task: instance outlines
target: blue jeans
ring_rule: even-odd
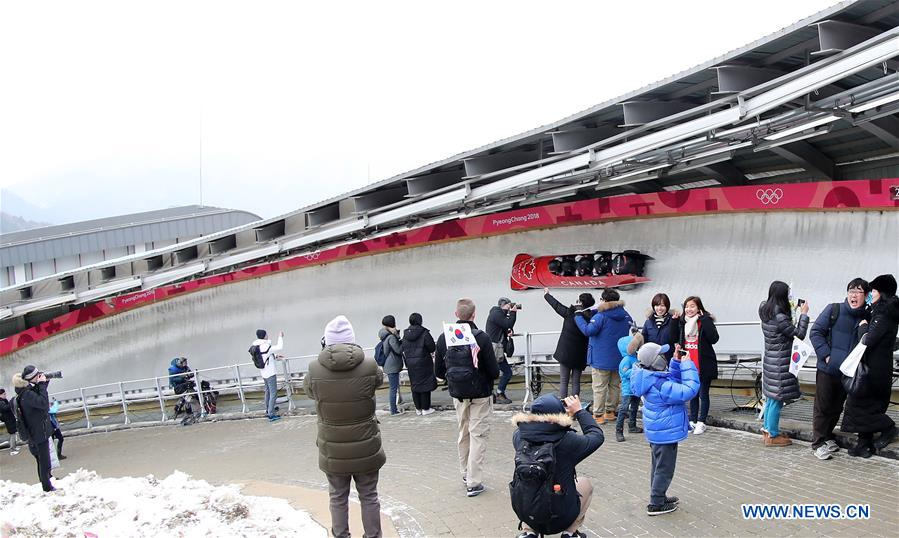
[[[266,407],[266,415],[270,417],[274,415],[275,411],[275,403],[277,395],[277,375],[273,375],[264,379],[265,385],[265,395],[264,399]]]
[[[625,419],[628,419],[628,425],[630,429],[636,428],[636,420],[640,399],[639,397],[626,395],[622,395],[617,417],[616,422],[616,432],[623,432],[623,428]]]
[[[775,437],[780,433],[779,428],[779,422],[782,408],[784,404],[780,401],[769,398],[766,401],[764,409],[764,426],[771,437]]]
[[[400,373],[389,373],[387,375],[389,383],[390,410],[392,414],[398,413],[397,402],[400,384],[399,380],[400,378]]]

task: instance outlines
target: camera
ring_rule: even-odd
[[[47,379],[61,379],[63,376],[61,371],[55,371],[53,372],[44,372],[44,377]]]
[[[512,308],[514,308],[518,310],[522,310],[523,309],[523,305],[520,303],[512,303]]]

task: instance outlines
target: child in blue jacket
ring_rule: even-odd
[[[646,343],[637,352],[638,362],[631,375],[631,389],[634,396],[642,396],[644,400],[643,419],[646,437],[650,444],[652,453],[652,466],[650,490],[650,503],[647,507],[647,514],[653,516],[672,512],[677,509],[678,498],[665,495],[675,472],[678,443],[687,438],[689,429],[685,403],[695,397],[700,387],[699,374],[691,360],[681,361],[681,351],[678,345],[669,365],[664,356],[670,346]]]
[[[618,349],[622,356],[618,369],[621,382],[621,402],[618,412],[616,423],[616,441],[621,442],[626,441],[623,432],[624,420],[628,418],[628,433],[640,433],[644,431],[636,425],[636,419],[640,398],[632,393],[630,381],[633,366],[637,361],[636,351],[643,345],[644,341],[641,331],[634,329],[631,335],[623,337],[618,340]]]

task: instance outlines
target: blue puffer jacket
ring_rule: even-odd
[[[619,339],[629,334],[629,330],[633,323],[631,316],[625,311],[623,301],[611,301],[601,303],[596,314],[588,322],[583,318],[576,316],[575,320],[580,330],[589,337],[588,348],[588,364],[595,369],[617,372],[621,357],[617,344]]]
[[[633,395],[631,388],[630,378],[633,367],[637,361],[636,350],[640,345],[631,345],[634,340],[634,336],[629,335],[619,339],[618,344],[618,348],[622,358],[618,369],[621,382],[621,396],[629,396]],[[642,336],[637,336],[638,341],[642,343]]]
[[[833,327],[830,326],[830,319],[834,305],[827,305],[819,315],[810,331],[810,339],[817,356],[817,369],[832,376],[842,377],[839,367],[848,355],[858,343],[857,330],[860,322],[865,316],[865,306],[853,310],[848,303],[847,299],[841,304],[835,304],[841,310]],[[830,357],[829,362],[825,362],[826,357]]]
[[[171,377],[169,379],[169,385],[173,388],[189,379],[189,376],[185,375],[177,375],[180,374],[185,374],[190,372],[189,368],[182,368],[176,365],[180,358],[176,358],[172,360],[168,369],[168,373]]]
[[[670,360],[668,372],[660,372],[647,370],[639,366],[635,367],[631,376],[631,387],[634,395],[644,397],[643,419],[646,438],[652,444],[670,444],[680,442],[688,436],[688,419],[684,403],[697,396],[700,386],[699,375],[692,361]]]

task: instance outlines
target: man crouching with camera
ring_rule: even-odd
[[[20,436],[26,434],[30,451],[37,461],[38,465],[38,474],[44,493],[56,490],[50,482],[51,463],[49,439],[53,432],[53,428],[49,414],[48,380],[46,375],[34,366],[28,364],[21,374],[13,375],[13,383],[16,394],[17,415],[20,415],[25,426],[24,431],[20,431]]]

